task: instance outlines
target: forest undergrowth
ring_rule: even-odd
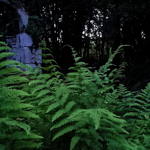
[[[113,66],[114,57],[122,51],[123,47],[121,45],[113,54],[110,50],[110,55],[107,63],[94,72],[90,71],[86,63],[82,62],[80,57],[73,51],[75,61],[75,65],[70,68],[70,72],[65,75],[59,71],[59,67],[53,58],[44,60],[46,68],[47,74],[43,73],[37,69],[33,69],[13,60],[8,59],[14,54],[10,52],[8,47],[4,42],[0,42],[0,124],[0,150],[53,150],[150,150],[150,83],[145,88],[138,91],[129,91],[125,86],[118,82],[123,74],[123,66],[121,63],[120,67]]]

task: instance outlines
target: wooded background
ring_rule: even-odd
[[[116,58],[116,64],[121,64],[121,62],[126,62],[127,64],[125,71],[125,78],[123,82],[130,87],[134,89],[144,85],[150,80],[150,67],[149,69],[150,61],[149,47],[150,39],[150,24],[149,20],[150,16],[150,0],[135,0],[137,1],[129,0],[81,0],[29,0],[31,1],[23,0],[9,0],[12,5],[24,7],[29,16],[29,24],[26,30],[32,37],[34,42],[35,47],[39,47],[41,40],[45,40],[48,48],[52,50],[54,56],[60,66],[61,66],[63,61],[69,58],[70,54],[63,56],[62,54],[64,49],[63,46],[67,44],[71,45],[86,62],[93,68],[97,68],[106,62],[109,54],[109,48],[116,49],[119,45],[126,44],[131,45],[125,48],[120,57]],[[19,31],[18,23],[18,16],[14,8],[1,1],[0,2],[0,33],[3,37],[16,35]]]

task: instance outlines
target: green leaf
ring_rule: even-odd
[[[29,81],[29,86],[35,86],[39,84],[44,84],[44,81],[42,80],[34,80],[30,82]]]
[[[3,46],[0,46],[0,51],[6,51],[10,50],[10,48],[3,44]]]
[[[0,80],[0,85],[5,85],[14,84],[18,84],[21,83],[19,84],[23,83],[28,82],[28,79],[26,77],[22,77],[18,75],[14,75],[16,76],[11,76],[5,77],[5,78]]]
[[[48,102],[52,102],[54,99],[54,97],[52,96],[48,96],[43,98],[42,98],[38,105],[41,105]],[[51,106],[50,104],[49,108]]]
[[[57,140],[55,139],[59,138],[64,135],[71,132],[76,129],[74,126],[69,126],[65,128],[55,134],[55,135],[52,139],[52,141]]]
[[[39,119],[39,116],[36,114],[32,112],[28,111],[23,111],[22,114],[23,117],[26,118]]]
[[[2,120],[2,118],[0,118],[0,122],[2,122],[9,126],[15,126],[21,128],[26,131],[27,134],[31,133],[30,132],[30,126],[22,122],[17,121],[13,120],[12,120],[5,118]]]
[[[3,76],[3,77],[14,74],[18,74],[23,73],[21,70],[15,67],[10,67],[2,69],[1,69],[0,73],[1,71],[0,76],[0,77]]]
[[[37,98],[41,98],[41,97],[45,96],[51,92],[48,90],[42,90],[38,92],[40,93],[37,95]]]
[[[63,115],[65,111],[62,109],[58,111],[53,115],[52,119],[52,123],[53,122],[59,118]]]
[[[12,132],[11,139],[16,140],[27,140],[31,139],[29,140],[37,139],[35,140],[39,139],[43,139],[43,137],[38,135],[34,133],[31,133],[27,135],[26,133],[25,135],[23,131],[18,132],[20,131],[15,131],[17,132],[13,133]]]
[[[75,147],[78,143],[80,141],[80,137],[79,136],[76,136],[72,137],[70,145],[70,150],[74,150]]]
[[[55,103],[51,104],[48,108],[46,112],[47,113],[51,112],[52,111],[58,107],[59,105],[58,101],[57,103],[56,101]]]
[[[40,85],[38,85],[33,89],[32,94],[34,94],[38,92],[47,88],[48,87],[44,84]]]
[[[6,58],[7,58],[14,55],[14,53],[10,52],[2,52],[0,55],[0,60]]]
[[[66,119],[62,120],[58,122],[57,122],[52,126],[50,130],[52,131],[53,130],[61,127],[69,123],[71,121],[69,119]]]
[[[66,106],[65,108],[66,112],[72,111],[70,110],[77,104],[73,101],[70,101]]]
[[[7,61],[2,61],[0,64],[0,68],[7,67],[9,66],[10,68],[10,66],[19,64],[20,63],[14,60],[5,60]]]

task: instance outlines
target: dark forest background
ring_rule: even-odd
[[[30,17],[29,25],[27,31],[33,38],[35,47],[39,47],[42,40],[45,40],[47,46],[52,52],[59,65],[63,68],[66,60],[71,61],[70,53],[65,49],[65,45],[71,45],[76,51],[92,69],[96,69],[102,65],[107,61],[109,54],[109,49],[115,50],[120,45],[130,45],[125,48],[121,55],[115,61],[116,65],[126,62],[125,73],[125,78],[122,78],[122,82],[126,84],[131,89],[137,89],[145,86],[146,83],[150,81],[150,55],[149,51],[150,35],[150,1],[148,0],[123,0],[74,0],[20,0],[21,4],[25,7]],[[17,13],[9,6],[3,3],[0,3],[0,33],[3,37],[16,35],[19,31]]]

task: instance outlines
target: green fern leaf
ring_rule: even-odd
[[[39,119],[39,116],[34,113],[26,111],[23,111],[22,113],[22,117],[26,118]]]
[[[26,140],[31,139],[31,140],[35,139],[35,140],[39,139],[43,139],[43,137],[38,135],[34,133],[31,133],[27,135],[28,134],[24,134],[24,132],[20,131],[22,132],[18,132],[18,131],[14,133],[12,133],[11,138],[14,140]]]
[[[39,85],[36,87],[35,88],[32,92],[32,94],[36,94],[35,93],[47,88],[48,87],[44,84],[40,85]]]
[[[76,129],[74,126],[69,126],[65,128],[55,134],[55,135],[52,139],[52,141],[57,140],[55,139],[59,138],[64,135],[71,132]]]
[[[70,112],[71,110],[76,104],[74,101],[71,101],[66,105],[65,110],[66,112]]]
[[[14,53],[8,52],[3,52],[2,54],[1,52],[0,59],[0,60],[6,58],[7,58],[14,55]]]
[[[80,137],[79,136],[76,136],[72,137],[70,145],[70,150],[74,150],[75,147],[78,143],[80,141]]]
[[[39,94],[37,96],[37,98],[40,98],[50,93],[50,91],[48,90],[43,90],[39,91]]]
[[[51,77],[50,76],[49,74],[40,74],[38,77],[39,80],[44,80],[42,79],[47,80]]]
[[[48,108],[46,112],[47,113],[51,112],[52,111],[61,105],[57,102],[56,102],[52,104],[48,107]]]
[[[0,42],[0,47],[3,46],[7,46],[7,44],[5,42],[1,41]]]
[[[2,122],[7,125],[11,126],[15,126],[21,128],[25,131],[26,131],[27,134],[31,133],[30,132],[30,128],[31,130],[30,126],[24,123],[18,121],[12,120],[6,118],[2,119],[4,118],[0,118],[0,122]]]
[[[38,105],[41,105],[48,102],[52,102],[54,99],[54,97],[52,96],[47,96],[43,98],[42,98],[40,102],[39,101]],[[48,111],[47,109],[48,112],[47,113],[51,111],[52,110]],[[49,107],[50,107],[50,106],[49,105]]]
[[[71,122],[70,121],[69,119],[65,119],[60,121],[59,121],[54,124],[51,128],[51,131],[58,128],[62,127],[67,124]]]
[[[58,111],[53,115],[52,119],[52,123],[53,122],[62,116],[62,115],[66,112],[62,109]]]
[[[0,47],[0,51],[7,51],[11,49],[5,45],[1,46]]]
[[[1,69],[0,73],[1,71],[0,76],[1,77],[2,77],[14,74],[19,74],[23,73],[21,70],[15,67],[10,67],[2,69]]]
[[[2,61],[0,64],[0,69],[6,67],[13,66],[14,65],[18,65],[19,63],[13,60],[5,60],[7,61]]]
[[[33,86],[41,84],[44,84],[44,81],[42,80],[34,80],[30,82],[29,81],[29,86]]]
[[[5,78],[0,80],[1,81],[0,85],[6,85],[15,84],[18,83],[16,84],[27,83],[28,81],[29,80],[25,77],[22,77],[18,75],[14,75],[16,76],[11,76],[5,77]]]

